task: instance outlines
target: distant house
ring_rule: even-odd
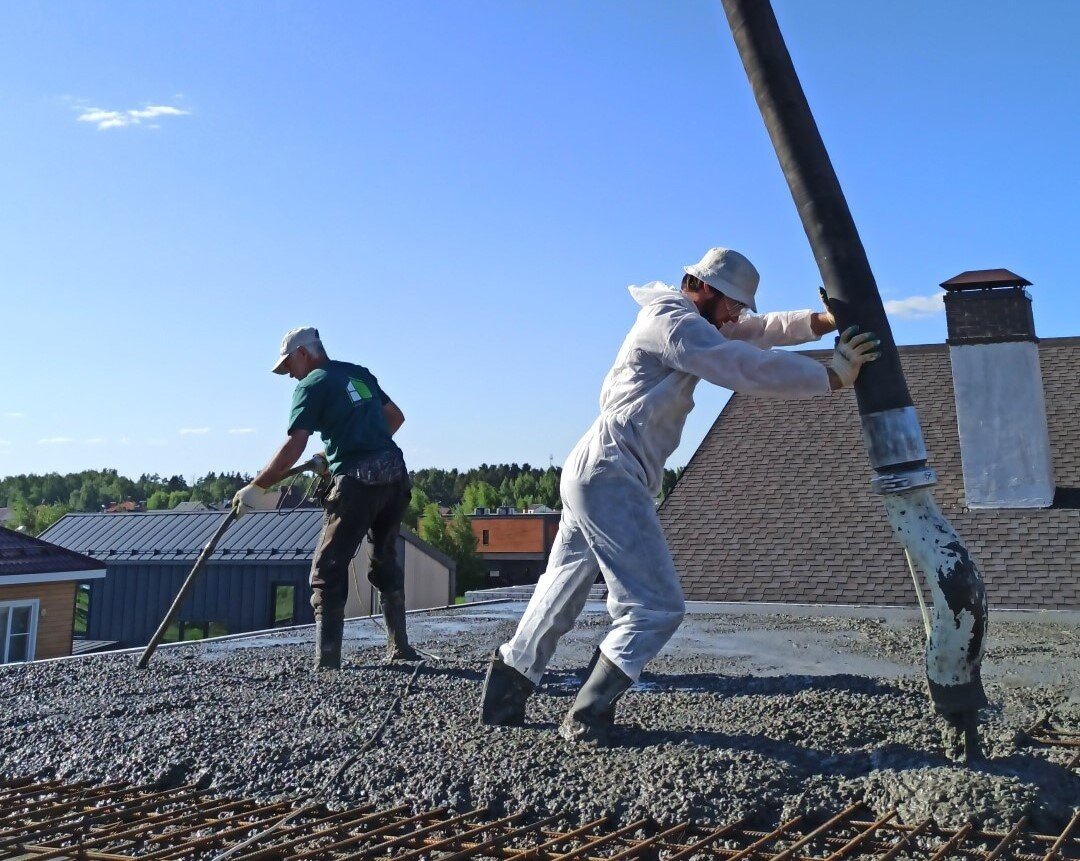
[[[212,510],[203,503],[199,501],[185,501],[179,503],[170,510],[174,512],[204,512]]]
[[[544,511],[535,509],[521,513],[512,507],[478,508],[468,518],[477,543],[477,551],[487,567],[489,574],[488,585],[493,587],[531,584],[536,582],[545,569],[558,529],[561,513],[539,505]]]
[[[44,533],[49,540],[102,561],[110,576],[91,587],[87,620],[87,638],[113,640],[125,646],[139,646],[148,642],[199,554],[225,516],[222,512],[179,512],[175,511],[136,513],[122,518],[106,514],[68,514]],[[313,622],[308,575],[323,519],[322,509],[304,508],[291,511],[251,513],[232,526],[220,542],[166,639],[195,639]],[[399,541],[399,557],[405,560],[407,608],[446,606],[454,601],[454,562],[416,537],[405,533]],[[372,603],[366,579],[366,559],[363,546],[353,561],[348,613],[368,613]]]
[[[139,512],[144,510],[144,506],[140,503],[129,500],[118,502],[111,502],[104,507],[104,512],[110,514],[119,514]]]
[[[106,575],[105,567],[96,560],[40,539],[6,529],[0,529],[0,663],[13,663],[71,655],[76,593],[80,581],[100,582]]]
[[[991,608],[1080,610],[1080,342],[1078,337],[1036,340],[1026,282],[1005,270],[966,273],[945,283],[949,344],[900,347],[900,357],[938,483],[932,494],[981,567]],[[864,448],[855,398],[848,392],[790,402],[733,394],[660,509],[660,516],[688,600],[913,606],[917,598],[901,545],[893,537],[881,499],[870,490],[871,469]],[[809,351],[803,355],[826,362],[828,351]]]

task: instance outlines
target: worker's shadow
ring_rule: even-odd
[[[658,705],[626,702],[616,730],[610,736],[610,747],[634,748],[679,744],[751,752],[781,760],[801,769],[816,769],[849,776],[859,776],[881,768],[952,767],[958,765],[947,757],[942,746],[936,743],[924,749],[888,740],[889,728],[880,728],[849,738],[848,743],[865,749],[842,752],[818,749],[791,739],[799,730],[798,722],[773,721],[773,726],[756,733],[751,725],[743,732],[732,733],[705,728],[654,728],[638,716],[656,713]],[[654,694],[705,694],[719,697],[790,696],[806,691],[851,693],[862,697],[911,698],[911,688],[886,679],[843,674],[828,676],[725,676],[714,674],[647,674],[630,690],[647,698]],[[1054,762],[1035,747],[1023,747],[1018,740],[1018,748],[1008,754],[977,759],[965,764],[968,769],[999,777],[1012,777],[1039,787],[1039,792],[1050,798],[1080,798],[1080,774]],[[563,681],[571,694],[576,691],[577,674],[567,674]],[[984,713],[1000,710],[1000,706],[990,706]],[[829,720],[829,714],[823,711],[821,720]],[[935,729],[939,727],[938,719],[933,718]]]
[[[886,679],[849,674],[815,675],[788,674],[767,676],[751,675],[724,675],[716,673],[678,674],[645,673],[631,690],[644,693],[659,692],[713,693],[722,696],[767,696],[794,695],[809,690],[845,692],[871,696],[907,696],[908,693]]]
[[[662,745],[694,745],[709,749],[746,752],[785,763],[803,773],[858,778],[879,770],[904,771],[925,768],[957,768],[959,764],[949,759],[942,749],[918,749],[902,743],[886,742],[864,750],[837,751],[820,749],[751,732],[727,733],[710,730],[655,729],[636,725],[632,720],[618,725],[609,737],[608,748],[637,750]],[[1080,798],[1080,775],[1032,750],[1022,749],[1004,756],[976,759],[962,765],[966,770],[997,778],[1013,778],[1024,784],[1037,787],[1037,797],[1048,802],[1051,809],[1063,800]]]

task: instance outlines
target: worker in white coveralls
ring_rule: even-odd
[[[850,328],[839,337],[829,366],[798,354],[768,348],[810,342],[837,327],[831,312],[800,311],[756,314],[755,295],[760,275],[746,257],[729,249],[713,248],[695,265],[687,266],[680,290],[656,282],[628,289],[641,309],[604,382],[600,397],[600,415],[568,456],[561,478],[562,518],[549,560],[513,637],[494,653],[485,679],[480,710],[481,724],[518,725],[524,722],[527,699],[541,679],[560,637],[573,627],[599,572],[606,582],[612,626],[592,658],[585,681],[558,731],[565,739],[604,742],[614,721],[616,701],[638,678],[679,626],[686,610],[682,591],[655,507],[666,460],[678,445],[699,379],[742,393],[779,398],[803,398],[854,385],[862,365],[879,357],[877,336]]]

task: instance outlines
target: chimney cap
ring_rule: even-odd
[[[988,269],[986,270],[971,270],[963,272],[956,276],[941,283],[941,287],[948,291],[957,291],[983,289],[988,289],[998,287],[1023,287],[1032,286],[1028,280],[1006,269]]]

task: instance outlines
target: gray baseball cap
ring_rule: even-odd
[[[321,342],[318,330],[312,327],[299,327],[291,330],[285,334],[281,343],[279,359],[272,369],[275,374],[286,374],[285,362],[289,355],[297,349],[301,347],[313,345]]]
[[[755,295],[760,279],[758,271],[746,257],[734,250],[717,247],[709,250],[698,263],[684,267],[684,272],[697,278],[716,290],[745,305],[756,313]]]

